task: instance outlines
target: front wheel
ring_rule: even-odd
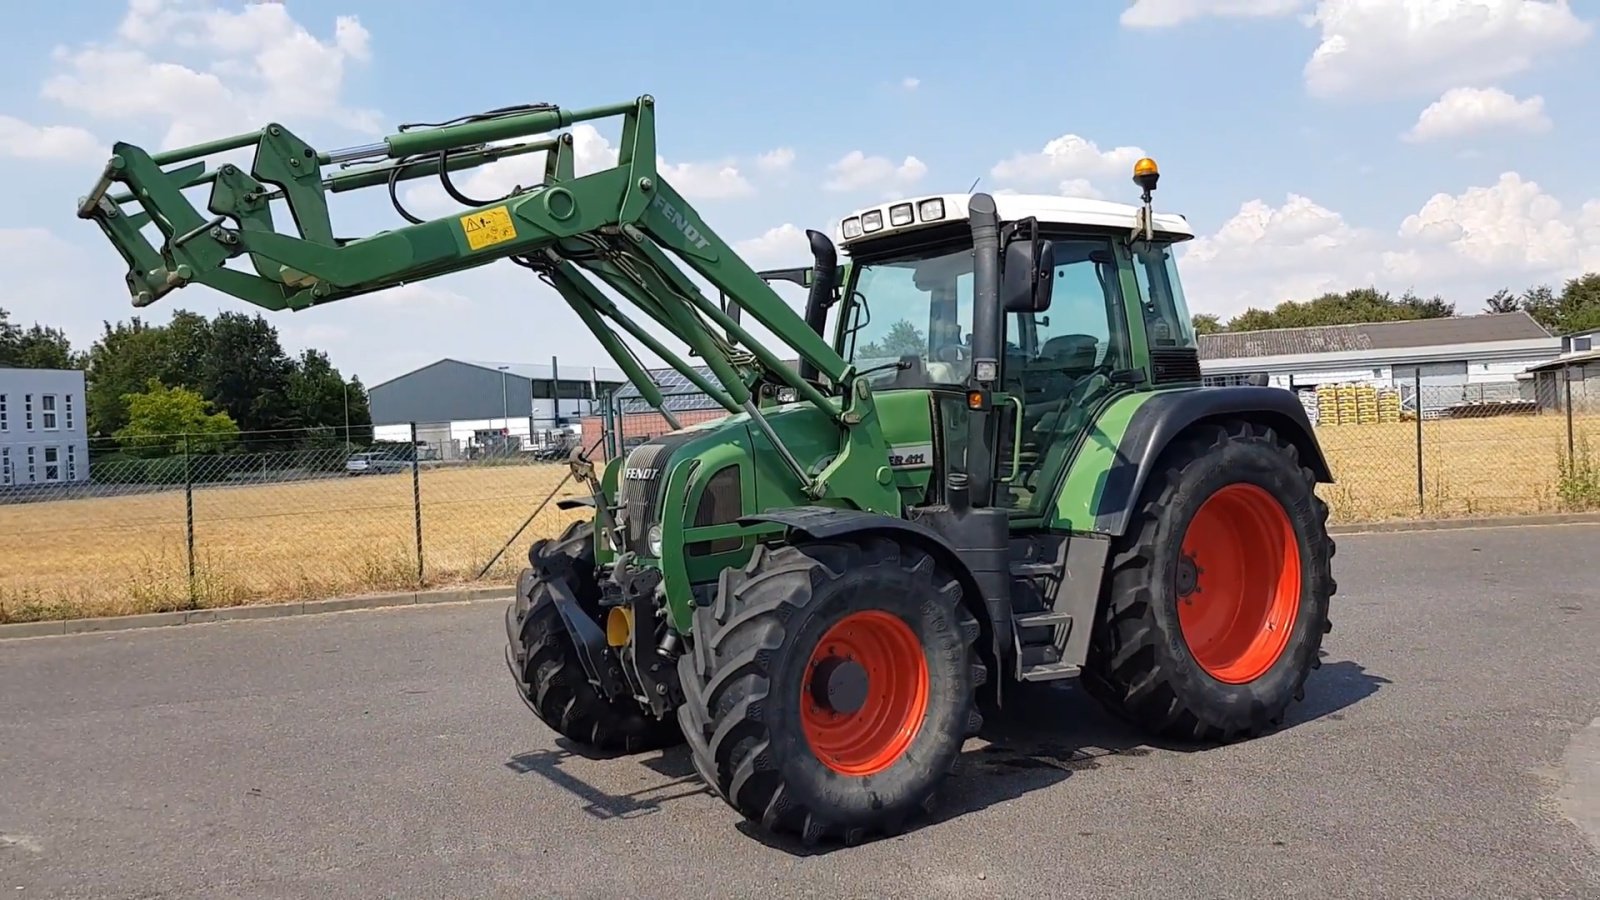
[[[852,844],[874,834],[896,832],[914,816],[931,809],[939,782],[953,767],[963,743],[982,724],[972,697],[988,674],[974,648],[979,622],[964,606],[962,584],[925,551],[889,538],[873,537],[812,542],[775,549],[758,548],[746,568],[724,572],[714,604],[695,611],[693,648],[678,661],[686,698],[678,714],[698,772],[712,790],[748,819],[773,832],[797,835],[807,842],[840,839]]]
[[[1264,427],[1237,422],[1211,427],[1170,447],[1139,500],[1138,515],[1113,549],[1112,564],[1083,675],[1084,687],[1111,711],[1162,738],[1225,742],[1259,735],[1279,726],[1290,704],[1303,698],[1305,679],[1319,665],[1322,636],[1330,630],[1329,601],[1336,588],[1330,569],[1335,547],[1326,530],[1327,507],[1315,494],[1312,473],[1300,464],[1295,447]]]

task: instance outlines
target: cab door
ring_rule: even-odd
[[[1112,375],[1131,369],[1133,340],[1126,314],[1126,296],[1137,293],[1126,248],[1115,236],[1066,235],[1051,235],[1056,263],[1052,305],[1046,313],[1011,313],[1006,316],[1007,341],[1002,373],[1008,408],[1000,423],[996,503],[1009,508],[1015,521],[1042,517],[1050,505],[1057,484],[1090,425],[1106,403],[1135,386]]]

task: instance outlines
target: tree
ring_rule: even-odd
[[[167,333],[164,328],[149,326],[136,316],[127,323],[103,323],[105,330],[89,351],[86,369],[87,422],[91,435],[114,435],[128,423],[127,397],[142,392],[151,380],[168,385],[172,377],[167,364]]]
[[[1203,335],[1220,333],[1226,330],[1217,315],[1206,313],[1192,315],[1193,329],[1197,335]]]
[[[855,356],[860,359],[897,358],[906,355],[921,355],[927,352],[927,342],[922,332],[910,321],[903,319],[894,323],[880,340],[876,340],[857,348]]]
[[[1560,303],[1554,291],[1547,285],[1538,285],[1526,290],[1521,296],[1520,307],[1546,329],[1553,332],[1560,332]]]
[[[1591,273],[1568,280],[1563,287],[1559,302],[1559,333],[1587,331],[1600,328],[1600,273]]]
[[[1521,308],[1519,298],[1507,288],[1502,288],[1486,300],[1485,305],[1486,310],[1491,313],[1509,313],[1517,311]]]
[[[86,362],[83,355],[75,352],[64,332],[57,328],[43,326],[37,323],[25,330],[10,321],[9,312],[0,307],[0,366],[24,368],[73,369],[82,368]]]
[[[1247,331],[1283,328],[1336,325],[1446,317],[1455,315],[1455,306],[1437,295],[1424,299],[1409,290],[1397,301],[1387,293],[1368,287],[1337,293],[1330,292],[1308,301],[1286,301],[1269,310],[1250,309],[1228,321],[1227,331]]]
[[[164,386],[154,379],[150,379],[144,392],[124,396],[129,421],[114,434],[118,443],[131,453],[148,457],[165,456],[180,452],[209,453],[223,450],[239,436],[239,428],[225,412],[211,412],[211,406],[196,392],[185,388]]]

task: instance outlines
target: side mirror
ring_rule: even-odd
[[[1006,312],[1023,312],[1040,313],[1049,309],[1052,298],[1055,270],[1053,244],[1048,240],[1040,239],[1036,233],[1030,238],[1015,239],[1005,246],[1002,281],[1002,305]]]

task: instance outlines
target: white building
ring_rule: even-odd
[[[33,369],[0,367],[0,488],[88,481],[89,475],[84,372],[76,370]]]
[[[1206,335],[1199,338],[1202,374],[1212,384],[1253,381],[1296,390],[1315,388],[1318,384],[1351,383],[1397,388],[1401,396],[1409,399],[1420,379],[1426,408],[1507,400],[1533,400],[1528,370],[1562,355],[1563,340],[1549,333],[1525,312],[1508,313]]]

